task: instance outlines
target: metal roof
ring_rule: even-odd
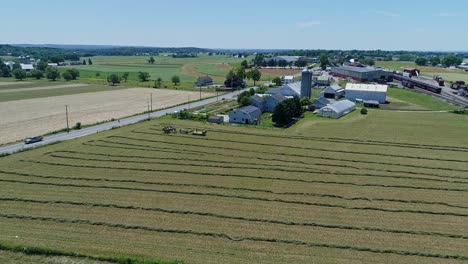
[[[280,103],[287,99],[286,97],[281,94],[275,94],[270,97],[276,100],[276,101]]]
[[[353,83],[348,83],[345,90],[363,91],[372,92],[387,92],[388,86],[388,85],[371,84]]]
[[[259,94],[254,94],[256,95],[250,96],[250,99],[253,101],[259,102],[260,103],[264,101],[264,98],[258,95]]]
[[[341,100],[343,101],[339,101],[324,107],[325,108],[329,109],[337,113],[342,113],[350,110],[351,109],[355,108],[355,103],[352,102],[348,100]]]
[[[348,66],[344,65],[346,66],[341,66],[336,68],[343,69],[358,72],[366,73],[367,72],[381,71],[383,70],[379,69],[372,67],[360,67]]]
[[[284,95],[289,93],[287,93],[281,91],[291,90],[298,96],[302,95],[301,94],[301,83],[300,81],[298,82],[291,83],[283,86],[282,87],[267,91],[266,94],[276,94],[278,93]]]
[[[257,111],[260,111],[260,109],[254,106],[250,105],[248,106],[247,106],[237,109],[240,111],[245,112],[249,114],[253,113]]]
[[[340,85],[336,84],[334,84],[332,85],[327,87],[326,89],[327,89],[329,88],[334,90],[335,92],[343,90],[343,89]]]

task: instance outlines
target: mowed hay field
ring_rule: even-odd
[[[65,105],[68,105],[70,127],[80,121],[83,125],[91,124],[112,119],[116,119],[144,112],[148,110],[148,104],[152,93],[153,99],[153,110],[164,108],[187,102],[188,99],[193,100],[199,99],[200,93],[165,89],[135,88],[127,89],[60,96],[5,102],[0,102],[0,127],[2,133],[0,137],[0,144],[11,142],[23,139],[29,136],[44,134],[49,132],[66,128]],[[210,93],[202,93],[202,97],[207,97],[215,95]]]
[[[211,125],[165,118],[146,122],[6,157],[0,158],[0,242],[29,246],[38,246],[92,255],[113,256],[159,257],[166,260],[181,260],[187,263],[468,263],[468,143],[466,137],[468,116],[445,113],[413,113],[370,111],[368,115],[339,120],[314,121],[304,120],[289,130],[261,129]],[[164,135],[161,128],[169,124],[180,128],[197,127],[209,130],[206,137],[176,134]]]

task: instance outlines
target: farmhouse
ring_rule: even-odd
[[[247,106],[237,109],[235,109],[229,113],[229,122],[231,123],[246,124],[256,124],[260,118],[260,117],[262,113],[260,109],[254,106],[250,105],[251,106]]]
[[[294,76],[284,76],[283,75],[282,80],[283,85],[293,83],[294,81]]]
[[[356,107],[354,103],[348,100],[342,100],[344,101],[339,101],[332,104],[324,107],[319,110],[317,114],[317,115],[325,117],[338,119],[339,118],[355,110]]]
[[[33,70],[34,69],[33,64],[19,64],[21,65],[21,69],[28,72]]]
[[[371,67],[365,67],[343,66],[338,67],[332,67],[331,72],[335,76],[346,78],[350,78],[357,81],[361,82],[365,82],[383,80],[388,80],[393,77],[393,73],[388,71],[384,71],[384,70]]]
[[[202,76],[204,77],[199,77],[197,81],[197,86],[208,86],[213,85],[213,79],[211,77],[207,76]]]
[[[347,100],[354,101],[359,100],[368,101],[373,100],[371,101],[376,101],[382,104],[386,102],[386,98],[388,86],[386,85],[365,84],[353,83],[347,83],[345,90],[345,97]]]
[[[345,90],[340,86],[336,84],[334,84],[324,89],[324,96],[325,98],[338,99],[344,96]]]
[[[265,110],[265,102],[264,97],[261,96],[257,94],[250,96],[251,104],[256,107],[259,108],[263,113]]]
[[[276,94],[280,94],[284,96],[288,96],[301,97],[301,82],[296,82],[288,84],[282,86],[282,87],[270,90],[265,93],[267,94],[273,95]]]
[[[275,94],[270,96],[269,96],[264,99],[264,103],[265,107],[264,108],[264,112],[268,112],[272,113],[277,105],[287,99],[286,97],[280,94]]]

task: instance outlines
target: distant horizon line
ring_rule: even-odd
[[[375,51],[379,50],[384,51],[399,51],[422,52],[431,52],[454,53],[468,53],[468,50],[421,50],[389,49],[335,49],[313,48],[208,48],[192,46],[157,46],[135,45],[125,45],[103,44],[73,44],[43,43],[39,44],[27,43],[16,43],[12,44],[8,43],[1,44],[2,45],[8,45],[20,47],[27,46],[43,47],[58,46],[92,47],[115,48],[169,48],[173,49],[184,48],[191,48],[211,50],[219,50],[242,51],[256,50],[263,51],[287,51],[310,50],[331,50],[350,51],[354,50],[359,51]]]

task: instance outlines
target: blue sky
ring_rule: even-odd
[[[238,0],[234,1],[214,0],[183,1],[179,0],[90,0],[70,1],[50,0],[46,1],[24,0],[22,1],[3,1],[0,8],[3,24],[0,36],[0,43],[63,44],[94,44],[155,46],[174,47],[189,46],[211,48],[346,49],[425,50],[468,50],[468,1],[462,0],[430,1],[408,0],[361,0],[348,1],[342,0],[296,0],[286,1]]]

